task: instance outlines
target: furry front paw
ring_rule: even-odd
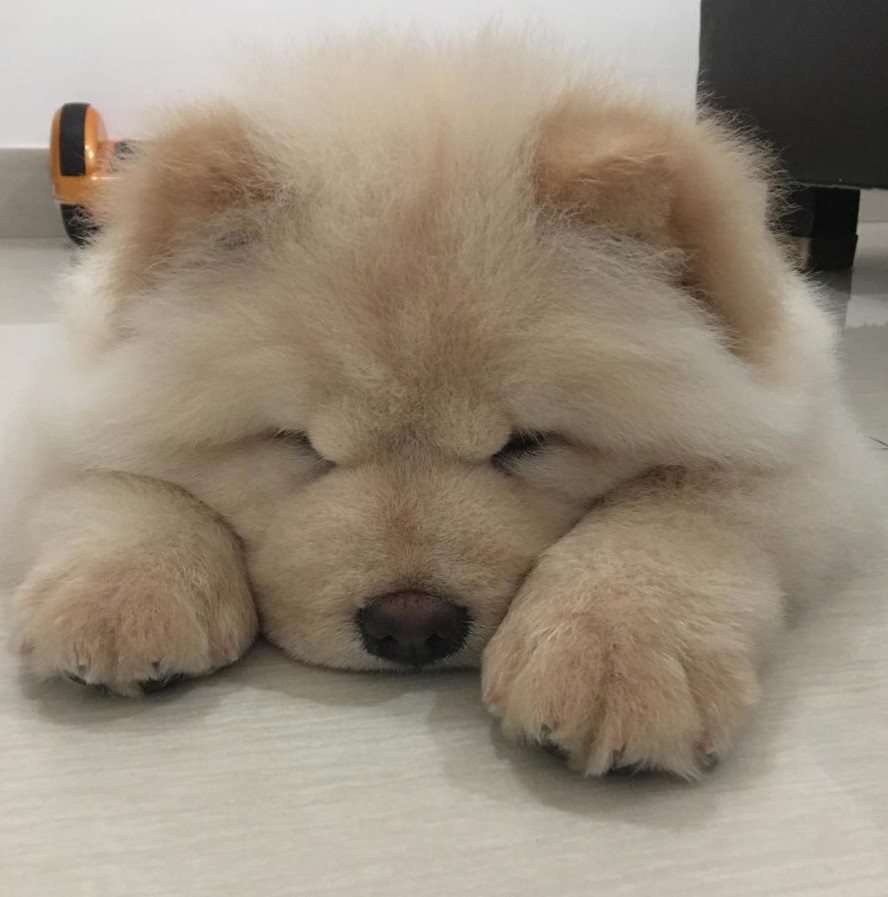
[[[621,613],[606,600],[560,601],[559,596],[535,594],[514,607],[484,653],[483,686],[486,705],[499,718],[508,737],[542,746],[561,756],[584,774],[597,775],[623,770],[658,769],[692,779],[711,767],[728,747],[731,735],[747,707],[757,699],[758,685],[749,651],[712,621],[665,610],[663,604],[653,607],[625,601]]]
[[[21,650],[33,672],[41,678],[61,677],[130,697],[156,691],[181,679],[206,674],[237,659],[254,639],[257,629],[256,612],[242,572],[230,563],[204,564],[175,554],[134,549],[112,556],[99,558],[70,556],[49,561],[36,568],[18,590],[15,601],[20,627]]]

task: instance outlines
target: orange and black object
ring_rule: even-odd
[[[103,183],[114,177],[114,163],[133,149],[133,142],[109,140],[102,118],[96,109],[88,103],[66,103],[55,114],[52,125],[50,143],[50,171],[54,196],[59,204],[63,223],[67,234],[75,243],[84,244],[97,229],[92,212],[98,192]]]

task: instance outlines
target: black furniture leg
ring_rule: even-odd
[[[841,269],[850,269],[853,265],[857,241],[857,225],[860,196],[860,191],[855,189],[816,187],[813,227],[809,252],[809,264],[813,271],[827,271]]]
[[[837,322],[843,325],[851,290],[852,269],[857,242],[857,225],[860,191],[856,189],[808,186],[795,188],[789,196],[790,211],[782,223],[786,234],[808,240],[806,268],[829,289],[834,301]]]
[[[857,241],[857,225],[860,191],[856,189],[810,186],[794,188],[790,195],[791,210],[783,224],[790,236],[809,239],[808,268],[815,272],[851,269],[853,264]]]

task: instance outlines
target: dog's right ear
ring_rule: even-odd
[[[782,305],[783,262],[776,242],[768,230],[765,184],[755,169],[761,157],[727,130],[712,122],[684,124],[639,105],[610,106],[570,93],[552,108],[542,124],[534,171],[536,199],[566,217],[627,233],[654,244],[680,250],[685,260],[682,285],[719,319],[736,353],[750,360],[768,356],[787,317]]]
[[[202,254],[212,247],[235,246],[249,240],[264,211],[276,198],[277,188],[271,164],[259,152],[239,111],[225,106],[201,107],[181,111],[172,123],[139,148],[131,161],[124,163],[118,177],[101,193],[95,216],[113,248],[115,288],[125,294],[149,288],[196,245]]]

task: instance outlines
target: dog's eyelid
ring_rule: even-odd
[[[555,438],[554,434],[538,431],[514,430],[507,441],[490,459],[496,465],[505,464],[521,456],[537,453]]]
[[[296,446],[317,453],[306,431],[298,430],[283,429],[275,431],[273,435],[275,439],[286,441]]]
[[[323,456],[314,446],[307,432],[300,430],[281,429],[274,432],[273,439],[284,441],[298,449],[310,454],[319,461],[329,466],[333,466],[333,463]]]

